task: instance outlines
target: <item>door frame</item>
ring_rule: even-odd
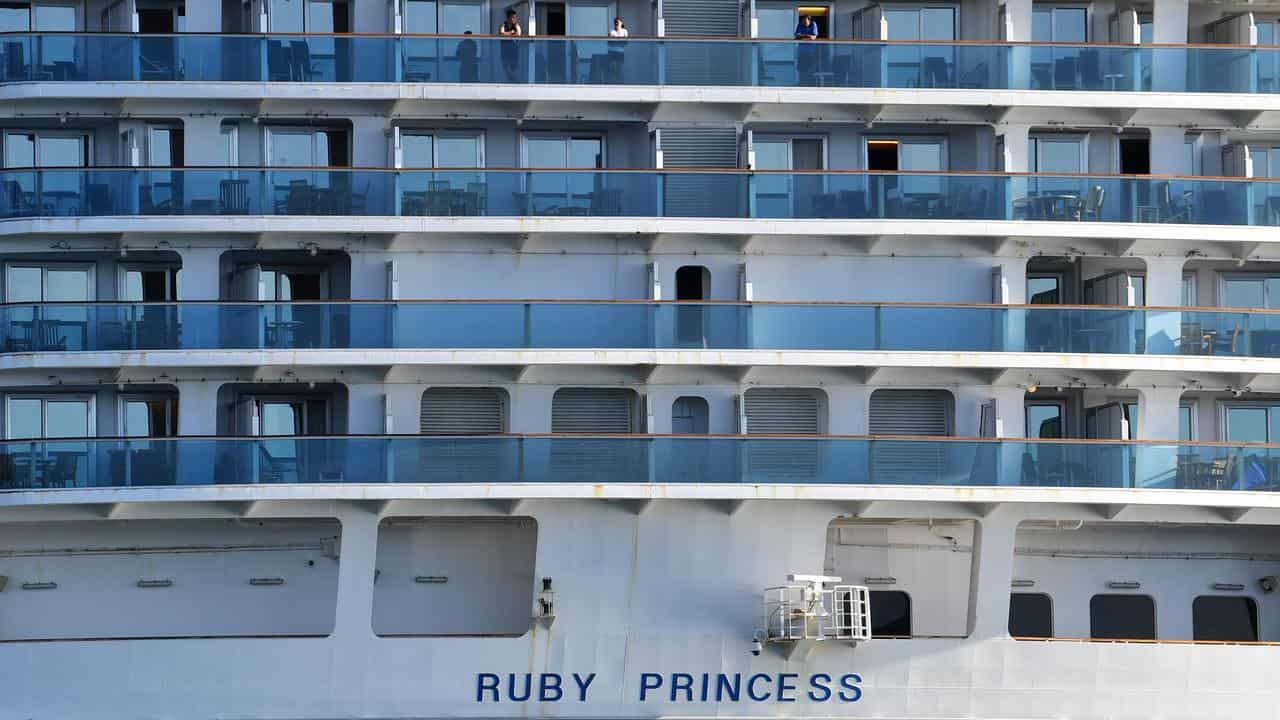
[[[829,146],[830,148],[829,135],[825,133],[811,133],[759,132],[753,130],[751,134],[751,144],[754,153],[755,146],[762,142],[769,143],[769,142],[778,143],[785,141],[788,146],[788,167],[784,169],[789,172],[794,172],[794,149],[792,145],[795,140],[818,140],[821,144],[821,157],[822,167],[817,170],[821,173],[830,169]]]
[[[1068,399],[1059,397],[1047,397],[1042,399],[1024,399],[1024,419],[1025,437],[1039,439],[1055,439],[1053,438],[1041,438],[1037,435],[1032,435],[1029,420],[1029,408],[1037,406],[1052,406],[1058,408],[1061,427],[1061,439],[1067,439],[1071,438],[1068,407],[1070,403]]]
[[[898,149],[899,170],[901,170],[901,145],[908,143],[919,143],[923,144],[935,140],[941,147],[941,153],[942,167],[937,172],[944,173],[949,171],[949,138],[945,135],[927,135],[880,133],[870,133],[862,136],[860,151],[861,151],[861,169],[869,170],[869,143],[873,141],[893,141],[897,143]]]
[[[170,299],[164,302],[178,302],[178,279],[177,275],[181,270],[181,264],[163,263],[123,263],[117,266],[117,299],[127,302],[141,302],[125,300],[127,277],[128,272],[164,272],[166,276],[166,293]]]
[[[587,131],[581,132],[553,130],[549,131],[529,131],[520,133],[520,168],[525,169],[539,169],[530,167],[528,163],[528,139],[554,139],[566,141],[565,147],[566,153],[566,169],[568,160],[568,141],[576,138],[587,139],[599,139],[601,148],[601,169],[609,168],[607,133],[603,131]]]
[[[320,297],[317,302],[330,300],[329,271],[328,267],[317,265],[282,265],[263,263],[252,263],[258,266],[259,278],[263,272],[272,272],[277,275],[284,274],[315,274],[320,276]],[[283,300],[279,298],[279,282],[277,278],[275,297],[265,302],[308,302],[310,301]]]
[[[408,128],[402,126],[399,131],[402,139],[407,136],[430,136],[432,140],[432,157],[430,166],[410,166],[405,163],[402,154],[399,167],[406,169],[455,169],[439,166],[439,138],[474,138],[477,142],[476,170],[486,166],[485,135],[484,130],[449,129],[445,130]]]
[[[1043,141],[1058,142],[1073,140],[1077,142],[1079,149],[1079,170],[1076,172],[1089,173],[1089,135],[1078,133],[1043,133],[1031,132],[1028,138],[1028,143],[1035,143],[1035,150],[1028,149],[1029,170],[1034,173],[1051,172],[1062,172],[1060,171],[1045,171],[1040,166],[1040,150],[1039,143]]]
[[[176,437],[178,436],[178,419],[177,409],[179,398],[177,394],[165,392],[141,393],[134,392],[120,395],[117,400],[118,421],[117,426],[120,437],[141,440]],[[127,425],[127,404],[131,402],[151,402],[161,400],[171,405],[174,411],[173,416],[173,427],[168,428],[170,434],[158,436],[153,435],[143,436],[134,436],[130,438]]]
[[[754,24],[758,23],[759,11],[759,6],[768,6],[772,8],[778,8],[789,7],[792,11],[792,28],[798,26],[800,19],[800,7],[813,8],[825,8],[827,21],[827,35],[819,36],[819,40],[831,39],[836,37],[836,22],[837,16],[834,2],[790,2],[783,0],[757,0],[754,5],[755,13],[751,19]],[[792,34],[788,34],[786,38],[791,38]]]
[[[1271,443],[1274,432],[1271,421],[1271,408],[1280,406],[1280,401],[1272,400],[1242,400],[1233,398],[1229,400],[1223,400],[1219,402],[1219,421],[1220,441],[1231,443],[1229,436],[1229,424],[1228,420],[1229,410],[1234,408],[1263,409],[1266,415],[1267,438],[1266,442]]]

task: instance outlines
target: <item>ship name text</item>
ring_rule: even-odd
[[[777,702],[790,703],[805,700],[812,702],[857,702],[862,696],[860,675],[848,673],[835,676],[825,673],[816,673],[805,676],[797,673],[699,673],[646,673],[638,675],[638,701],[643,702]],[[597,674],[521,673],[478,673],[476,683],[476,702],[586,702]]]

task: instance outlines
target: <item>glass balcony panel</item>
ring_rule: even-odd
[[[579,436],[533,437],[336,436],[322,437],[26,440],[0,442],[0,490],[45,490],[88,487],[326,483],[592,483],[825,484],[1177,489],[1273,491],[1280,489],[1280,447],[1261,445],[1066,441],[763,437]],[[267,451],[283,441],[290,445],[286,455]]]
[[[1060,42],[1052,44],[959,44],[928,28],[894,36],[899,42],[762,40],[602,39],[531,37],[508,39],[489,36],[387,36],[274,34],[263,36],[9,33],[0,42],[0,82],[81,82],[126,81],[369,83],[479,83],[805,87],[1012,89],[1067,91],[1124,91],[1280,93],[1280,50],[1272,47],[1167,47],[1081,44],[1055,36],[1052,17],[1044,30]],[[779,22],[794,25],[794,12],[788,10]],[[762,9],[762,28],[770,22]]]
[[[165,215],[206,216],[243,215],[384,217],[411,216],[513,217],[518,216],[787,218],[804,219],[995,220],[1280,226],[1280,180],[1170,178],[1052,174],[1018,175],[915,172],[808,171],[800,172],[559,170],[355,170],[343,168],[206,169],[110,168],[24,169],[0,169],[0,218]]]
[[[0,309],[0,353],[155,350],[360,349],[714,349],[987,352],[1027,352],[1280,357],[1280,312],[1126,307],[718,303],[433,301],[369,302],[87,303],[15,303]]]

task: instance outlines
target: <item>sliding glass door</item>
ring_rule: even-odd
[[[907,44],[886,46],[886,79],[889,87],[952,87],[955,83],[956,64],[955,49],[950,44],[956,40],[956,7],[885,7],[884,15],[889,41],[911,41]],[[912,44],[919,41],[935,41],[940,45]]]
[[[803,137],[755,136],[752,141],[755,157],[755,169],[763,171],[782,171],[757,173],[753,177],[754,211],[755,217],[804,217],[811,214],[814,200],[823,190],[825,178],[816,172],[825,169],[825,140],[820,137]]]
[[[89,338],[89,309],[84,305],[35,305],[39,303],[86,303],[93,295],[91,284],[92,272],[89,267],[56,265],[7,265],[5,295],[6,302],[24,304],[9,308],[6,347],[11,352],[50,352],[87,350]]]
[[[566,169],[580,172],[532,172],[528,174],[527,186],[528,196],[527,201],[533,214],[588,215],[598,191],[602,190],[600,178],[591,170],[605,167],[603,136],[579,135],[526,135],[523,139],[524,167],[532,169]]]
[[[8,442],[0,461],[9,465],[9,475],[26,487],[54,488],[83,487],[88,485],[92,468],[88,461],[88,444],[74,439],[93,436],[93,398],[73,395],[28,396],[17,395],[6,398],[6,439],[11,440],[39,440],[43,442],[28,444]]]

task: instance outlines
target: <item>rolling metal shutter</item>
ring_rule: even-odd
[[[615,438],[566,438],[551,438],[550,460],[552,481],[558,482],[585,483],[642,481],[648,479],[646,441],[642,438],[623,440]],[[632,433],[636,431],[635,392],[623,389],[587,388],[562,388],[555,393],[552,402],[552,433]]]
[[[420,429],[421,434],[447,435],[498,434],[504,431],[504,410],[503,393],[495,388],[433,387],[424,391],[421,402]]]
[[[748,434],[788,434],[817,435],[820,431],[820,404],[818,396],[811,390],[782,388],[755,388],[744,393],[744,408]],[[822,468],[822,441],[798,439],[757,439],[749,442],[746,460],[750,479],[757,483],[814,481]]]
[[[516,471],[515,445],[510,440],[458,437],[437,437],[419,442],[417,464],[414,471],[422,482],[435,483],[473,481],[477,478],[490,478],[493,483],[513,478]],[[424,391],[421,402],[420,432],[426,435],[447,436],[501,434],[505,429],[505,393],[495,388],[433,387]]]
[[[948,420],[951,397],[950,393],[940,390],[902,390],[891,389],[873,391],[870,403],[870,435],[912,435],[945,436],[949,434]]]
[[[738,168],[738,132],[734,127],[722,128],[660,128],[664,168]],[[741,185],[745,180],[733,175],[714,177],[674,173],[666,176],[666,192],[664,198],[664,214],[673,217],[712,217],[725,215],[724,207],[733,207],[744,192]]]
[[[745,392],[745,410],[748,434],[802,434],[817,435],[820,431],[820,410],[818,397],[811,391],[802,389],[776,388],[755,388]]]
[[[736,168],[738,164],[738,131],[733,127],[716,127],[712,128],[661,128],[664,167],[679,168]]]
[[[739,0],[663,0],[663,15],[665,22],[665,32],[667,36],[714,36],[733,37],[739,35],[739,25],[741,13]]]
[[[635,433],[635,392],[624,389],[590,388],[562,388],[554,394],[552,402],[552,433]]]
[[[744,51],[746,45],[728,45],[720,43],[685,42],[666,42],[664,46],[665,63],[663,76],[667,85],[741,85],[753,70]],[[663,16],[666,36],[674,38],[707,36],[726,37],[739,37],[741,10],[738,0],[663,0]]]
[[[870,404],[869,430],[872,435],[945,436],[950,434],[951,394],[941,390],[895,390],[878,390],[872,393]],[[943,443],[931,444],[916,442],[881,440],[874,443],[872,457],[873,483],[894,483],[928,484],[940,482],[946,468],[947,447]]]

